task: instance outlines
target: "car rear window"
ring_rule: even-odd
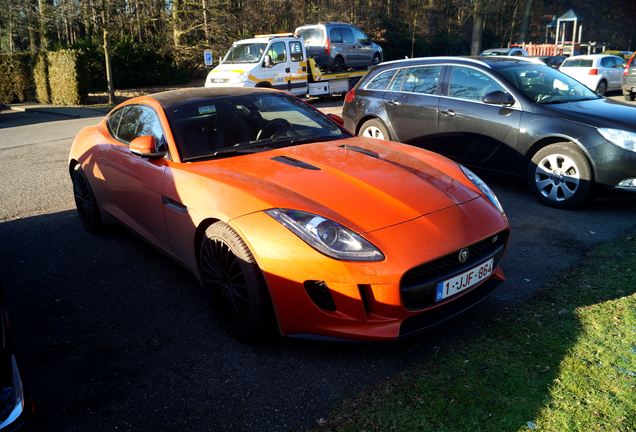
[[[572,59],[570,60],[566,60],[562,65],[562,67],[592,67],[593,61],[592,59]]]
[[[322,28],[318,27],[312,27],[310,28],[301,28],[296,31],[297,36],[304,39],[305,43],[311,45],[319,45],[323,43],[324,37],[324,32]]]

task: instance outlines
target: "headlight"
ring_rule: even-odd
[[[284,209],[270,209],[265,212],[275,219],[315,249],[328,256],[339,260],[362,261],[379,261],[384,259],[384,255],[374,246],[359,235],[335,222],[314,214],[296,210]]]
[[[248,74],[246,73],[242,73],[240,74],[235,76],[231,78],[230,77],[229,83],[234,84],[242,83],[246,81],[248,76]]]
[[[607,140],[618,146],[630,151],[636,152],[636,133],[623,130],[616,129],[602,128],[598,128],[599,133]]]
[[[470,170],[462,165],[459,165],[462,170],[471,182],[477,186],[480,190],[492,203],[501,213],[504,213],[503,207],[494,193],[489,186],[474,173]]]

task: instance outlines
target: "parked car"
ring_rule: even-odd
[[[565,60],[568,57],[557,55],[555,56],[540,56],[536,57],[547,65],[553,68],[557,68],[558,69]]]
[[[628,101],[634,101],[636,93],[636,62],[635,60],[636,54],[632,54],[625,67],[622,78],[622,89],[624,97]]]
[[[80,132],[72,145],[68,166],[80,220],[90,230],[97,230],[104,222],[119,221],[187,267],[212,294],[226,328],[237,337],[258,337],[273,323],[283,335],[368,339],[391,339],[409,335],[468,308],[490,293],[504,277],[499,265],[508,240],[509,224],[498,200],[486,184],[466,168],[439,155],[409,146],[353,136],[340,125],[342,118],[326,116],[295,97],[276,90],[247,88],[201,88],[160,93],[128,100],[113,109],[103,121]]]
[[[593,183],[612,189],[636,192],[636,108],[601,97],[570,77],[533,59],[492,57],[471,58],[443,57],[406,60],[385,63],[374,68],[346,95],[343,110],[345,127],[359,135],[393,140],[433,150],[469,166],[515,175],[527,180],[532,191],[542,203],[561,208],[572,208],[584,203],[591,194]]]
[[[296,37],[304,38],[307,56],[314,58],[319,66],[325,67],[334,71],[342,71],[348,68],[364,68],[383,62],[382,48],[377,44],[373,43],[365,33],[357,27],[350,24],[338,22],[328,22],[323,24],[307,25],[296,28],[294,33]]]
[[[0,333],[0,431],[16,431],[24,426],[30,414],[31,408],[31,404],[26,395],[21,376],[12,346],[9,319],[2,287],[0,286]]]
[[[485,50],[481,52],[480,56],[528,56],[528,52],[524,49],[516,47],[510,48],[494,48]]]
[[[563,62],[559,70],[582,83],[600,95],[604,95],[608,91],[619,90],[621,87],[621,79],[623,71],[625,67],[625,61],[620,57],[612,55],[595,54],[593,55],[583,55],[570,57]]]

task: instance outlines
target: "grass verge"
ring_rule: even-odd
[[[360,431],[529,431],[636,431],[636,242],[633,235],[604,245],[591,253],[580,266],[564,275],[526,303],[492,317],[482,317],[474,325],[458,324],[461,335],[447,337],[443,346],[434,349],[411,369],[378,385],[347,401],[319,426],[317,430]]]

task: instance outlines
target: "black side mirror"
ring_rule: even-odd
[[[263,61],[263,67],[268,68],[269,68],[273,67],[273,63],[272,59],[270,55],[265,55]]]
[[[513,97],[509,93],[502,91],[494,91],[487,94],[482,98],[482,102],[493,105],[509,106],[514,105],[515,101]]]

